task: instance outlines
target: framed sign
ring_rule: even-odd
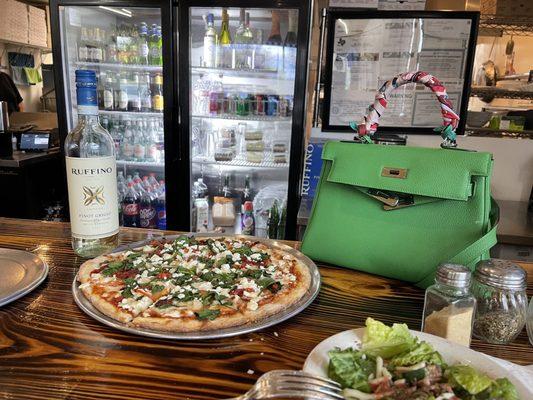
[[[374,100],[375,93],[384,82],[403,72],[421,70],[432,74],[443,83],[455,110],[461,119],[457,130],[458,134],[464,130],[479,18],[479,12],[385,11],[359,11],[333,8],[328,14],[326,60],[324,79],[324,94],[322,124],[322,131],[350,131],[349,123],[353,121],[360,122],[368,107]],[[398,88],[393,92],[386,111],[380,120],[380,131],[392,131],[404,133],[428,133],[428,128],[440,126],[442,119],[436,96],[421,84],[409,84]]]

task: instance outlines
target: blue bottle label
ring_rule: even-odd
[[[77,82],[77,94],[78,114],[83,115],[97,115],[98,113],[97,94],[96,83],[87,83]]]

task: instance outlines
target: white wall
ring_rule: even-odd
[[[24,109],[27,112],[40,112],[40,97],[42,94],[42,82],[35,85],[28,86],[16,85],[23,99]],[[34,57],[36,67],[40,70],[41,60],[41,54],[40,50],[23,47],[16,45],[7,45],[0,42],[0,65],[4,66],[8,66],[8,52],[13,52],[32,53]],[[11,74],[11,70],[1,69],[0,71]],[[41,70],[40,72],[42,76]]]
[[[494,158],[494,167],[491,187],[494,198],[501,200],[528,201],[532,189],[533,181],[533,140],[529,139],[519,139],[476,137],[458,137],[459,147],[469,149],[480,151],[486,151],[492,153]],[[425,136],[411,135],[408,139],[408,145],[430,147],[436,147],[440,145],[441,141],[440,136]]]

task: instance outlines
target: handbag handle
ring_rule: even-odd
[[[391,92],[398,87],[410,83],[421,83],[432,90],[437,97],[440,104],[443,121],[443,125],[433,130],[439,132],[444,140],[440,147],[457,147],[455,129],[457,128],[459,120],[459,116],[454,112],[452,104],[448,97],[445,88],[438,79],[426,72],[420,71],[415,72],[407,72],[399,74],[391,80],[385,82],[381,87],[376,94],[374,103],[369,106],[366,114],[362,123],[357,125],[355,122],[350,122],[350,127],[355,130],[360,140],[365,143],[373,143],[370,137],[377,131],[379,118],[385,110]]]

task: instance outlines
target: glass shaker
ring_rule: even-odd
[[[533,345],[533,298],[532,296],[529,306],[527,314],[526,326],[529,340],[530,344]]]
[[[465,346],[469,346],[471,338],[473,318],[475,313],[476,301],[470,292],[471,276],[470,270],[461,265],[448,263],[444,263],[438,267],[436,275],[435,284],[427,288],[425,295],[424,311],[423,316],[422,331],[428,333],[433,334]]]
[[[523,329],[526,321],[527,301],[526,289],[527,281],[527,274],[521,267],[507,260],[490,259],[481,261],[477,264],[472,285],[472,291],[477,301],[477,307],[474,324],[474,336],[490,343],[505,344],[514,340]]]

